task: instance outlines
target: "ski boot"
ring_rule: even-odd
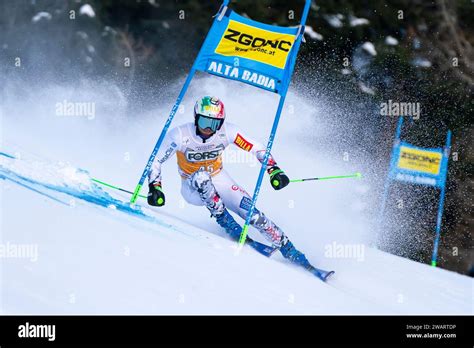
[[[283,238],[282,246],[280,247],[280,251],[283,256],[291,261],[304,267],[304,268],[309,269],[312,267],[308,260],[306,258],[304,254],[297,250],[289,239],[285,236]]]
[[[242,231],[242,227],[239,225],[228,211],[227,209],[224,209],[223,212],[216,216],[216,220],[219,225],[224,228],[227,233],[235,240],[237,241],[241,238],[240,237]]]

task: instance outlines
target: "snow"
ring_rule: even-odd
[[[376,56],[377,54],[377,53],[373,44],[374,43],[369,42],[365,42],[362,46],[362,49],[366,52],[372,56]]]
[[[332,27],[337,28],[341,28],[343,25],[342,20],[344,17],[343,15],[339,14],[335,15],[325,15],[324,17],[326,20]]]
[[[361,26],[362,25],[366,25],[370,24],[370,21],[368,19],[364,18],[358,18],[354,16],[349,16],[349,22],[351,27]]]
[[[81,39],[86,40],[88,39],[88,34],[83,31],[78,31],[77,30],[76,35],[78,35]]]
[[[387,36],[385,39],[385,43],[390,46],[394,46],[398,45],[399,41],[395,38],[391,36]]]
[[[235,245],[210,218],[205,208],[184,204],[179,194],[180,184],[175,161],[168,161],[163,169],[164,187],[168,203],[162,208],[151,208],[141,199],[134,209],[127,206],[129,195],[92,184],[89,179],[94,177],[132,190],[167,116],[168,106],[140,114],[136,112],[133,119],[101,116],[92,120],[77,118],[59,118],[40,107],[65,98],[72,90],[44,87],[40,93],[4,102],[3,134],[1,151],[19,155],[22,160],[0,157],[0,191],[1,243],[37,245],[38,256],[35,262],[30,258],[1,258],[0,310],[2,314],[379,314],[473,314],[473,280],[468,277],[385,253],[371,247],[371,225],[364,216],[365,206],[372,200],[371,181],[354,181],[298,183],[276,192],[264,181],[257,206],[277,222],[316,266],[337,271],[333,278],[325,284],[304,270],[290,264],[279,255],[267,259],[246,246],[237,254]],[[310,134],[320,138],[322,130],[314,122],[314,117],[322,121],[326,115],[309,104],[307,100],[290,91],[287,98],[298,118],[298,123],[285,110],[274,146],[274,155],[290,177],[344,174],[343,161],[326,157],[324,151],[308,148],[305,138]],[[193,101],[201,94],[216,94],[226,101],[229,121],[239,124],[254,137],[261,139],[269,133],[278,97],[234,82],[209,77],[194,81],[184,101],[187,110],[192,110]],[[240,157],[225,164],[227,170],[245,188],[252,189],[260,168]],[[86,100],[107,103],[115,97],[89,88],[81,96]],[[176,116],[175,124],[188,121],[191,116],[186,113]],[[354,161],[352,170],[364,172],[365,168]],[[258,240],[258,235],[252,228],[249,233]],[[150,132],[150,121],[156,124],[155,130]],[[354,254],[344,254],[346,250],[358,251]],[[119,106],[111,115],[120,114]],[[175,91],[181,86],[169,85]]]
[[[91,5],[87,4],[85,4],[81,6],[79,12],[81,15],[85,15],[92,18],[95,17],[95,13]]]
[[[324,36],[314,31],[314,29],[310,26],[305,26],[305,34],[306,34],[311,38],[315,40],[322,41]]]
[[[32,22],[38,22],[44,19],[46,20],[50,20],[52,19],[52,15],[50,13],[42,11],[42,12],[37,13],[33,18],[32,16]]]
[[[245,314],[291,314],[444,313],[469,313],[471,278],[420,264],[366,247],[361,257],[351,259],[334,257],[327,265],[337,266],[338,277],[325,284],[305,272],[281,260],[267,259],[247,248],[236,254],[235,243],[167,214],[157,214],[144,207],[146,213],[156,216],[164,225],[159,225],[137,218],[121,216],[114,204],[102,209],[86,201],[77,200],[75,206],[69,206],[46,198],[32,191],[7,181],[2,186],[4,200],[10,203],[3,207],[5,235],[2,239],[3,243],[20,243],[31,240],[39,247],[37,260],[10,258],[2,260],[3,272],[3,313],[63,314],[68,313],[112,313],[211,314],[222,313]],[[25,200],[34,210],[27,219],[17,218]],[[50,191],[58,200],[66,200],[67,196]],[[9,166],[6,160],[1,165]],[[162,227],[168,224],[173,228]]]
[[[412,60],[412,65],[417,66],[415,67],[425,68],[429,68],[433,65],[432,64],[428,59],[419,57],[416,57],[416,58]]]
[[[371,95],[375,95],[375,93],[374,89],[371,88],[362,82],[360,80],[358,83],[359,87],[361,90],[363,92]]]
[[[412,43],[413,49],[418,50],[421,48],[421,41],[418,37],[414,37]]]

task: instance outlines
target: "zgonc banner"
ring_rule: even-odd
[[[442,148],[428,149],[417,147],[405,142],[402,142],[395,148],[393,153],[390,174],[391,178],[394,180],[417,184],[421,184],[441,187],[445,185],[448,158],[443,155],[444,151]]]
[[[297,51],[294,46],[300,27],[281,27],[260,23],[244,17],[227,8],[213,25],[196,60],[196,69],[215,75],[236,80],[267,90],[278,93],[285,91],[292,73],[286,68],[293,64]]]

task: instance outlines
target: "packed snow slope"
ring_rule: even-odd
[[[371,215],[366,210],[376,195],[368,179],[297,183],[275,192],[265,178],[257,206],[279,224],[316,267],[337,272],[326,284],[277,255],[268,259],[246,246],[238,253],[235,245],[215,223],[204,208],[187,205],[179,195],[180,179],[177,174],[175,161],[171,160],[165,165],[163,184],[168,203],[162,208],[149,208],[143,198],[134,208],[127,205],[129,195],[100,186],[89,179],[95,178],[133,190],[171,107],[171,98],[162,108],[148,112],[132,112],[109,88],[70,90],[66,88],[47,87],[33,95],[7,95],[2,106],[0,162],[0,216],[1,245],[0,312],[7,313],[63,314],[68,313],[246,314],[386,314],[473,313],[473,282],[471,278],[388,254],[372,248]],[[326,155],[323,145],[317,140],[324,131],[323,113],[306,101],[291,93],[278,131],[273,153],[278,162],[291,178],[344,174],[348,172],[365,172],[364,161],[347,162]],[[263,142],[268,136],[276,106],[276,97],[232,82],[206,78],[195,81],[174,122],[178,124],[191,120],[193,101],[201,94],[219,95],[226,104],[229,120]],[[247,191],[253,192],[259,168],[255,160],[236,148],[229,148],[224,156],[226,168]],[[54,106],[64,101],[91,100],[97,103],[94,116],[60,116]],[[30,253],[20,256],[12,254],[13,247],[30,246]],[[253,229],[251,236],[262,241]]]

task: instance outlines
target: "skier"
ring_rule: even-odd
[[[153,164],[148,177],[149,184],[148,203],[153,206],[163,206],[165,202],[165,197],[162,186],[161,165],[176,153],[179,173],[182,178],[181,194],[188,203],[200,206],[205,205],[219,225],[235,240],[239,239],[242,229],[229,212],[228,209],[245,219],[252,200],[248,193],[235,182],[223,168],[222,159],[222,153],[229,144],[233,144],[243,150],[252,153],[262,164],[265,152],[263,146],[246,135],[233,124],[225,123],[225,111],[223,102],[215,97],[205,96],[196,102],[194,109],[194,123],[190,122],[177,127],[169,131]],[[297,250],[281,229],[262,212],[255,208],[250,223],[271,242],[274,247],[278,248],[284,257],[306,267],[311,267],[304,254]],[[267,166],[267,171],[270,177],[270,183],[275,190],[280,190],[289,184],[289,178],[276,164],[275,159],[270,155]]]

